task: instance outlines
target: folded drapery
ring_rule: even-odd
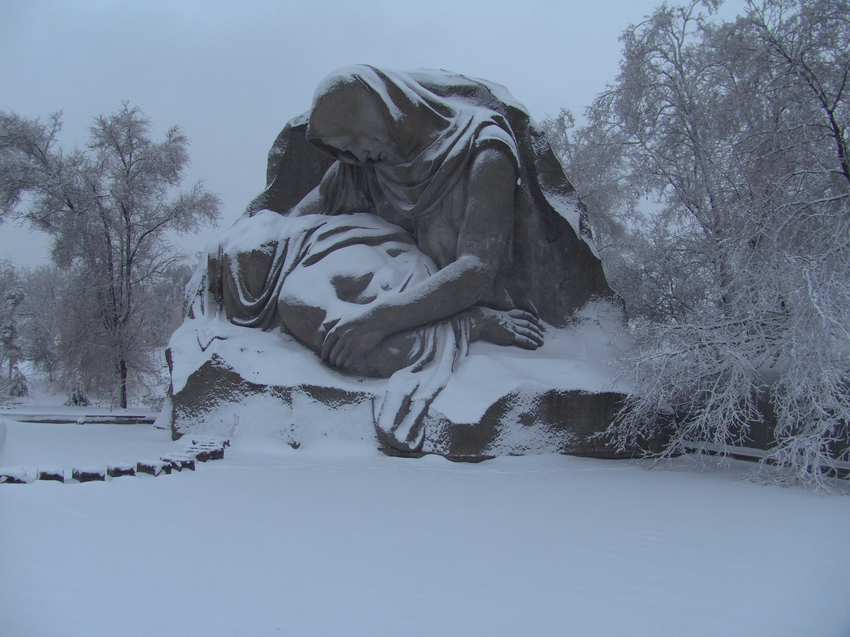
[[[430,276],[437,268],[430,259],[418,250],[408,232],[371,214],[283,216],[268,210],[239,220],[219,241],[213,244],[188,290],[187,319],[222,315],[235,325],[265,329],[281,328],[318,352],[327,329],[353,309],[387,295],[396,294]],[[406,332],[406,351],[396,351],[399,340],[382,342],[378,347],[392,348],[385,358],[401,361],[391,369],[384,393],[375,399],[374,410],[375,424],[382,443],[404,452],[416,452],[423,444],[422,420],[430,404],[448,382],[456,359],[468,351],[470,326],[467,317],[458,316]],[[387,375],[385,367],[364,371],[370,375]]]

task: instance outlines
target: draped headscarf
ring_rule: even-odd
[[[415,79],[416,74],[374,69],[370,66],[358,65],[343,69],[326,78],[316,90],[306,138],[317,147],[342,161],[335,173],[325,180],[326,192],[337,206],[336,212],[354,212],[361,203],[353,193],[344,193],[346,183],[363,184],[363,178],[351,175],[362,167],[350,165],[350,157],[344,152],[327,144],[325,140],[336,137],[368,137],[391,145],[402,157],[398,163],[382,163],[367,167],[368,186],[377,187],[399,214],[411,220],[430,215],[465,174],[474,152],[488,146],[498,147],[510,157],[519,173],[520,160],[516,142],[510,125],[503,114],[469,99],[472,95],[440,95]],[[485,89],[484,84],[475,87],[470,80],[463,78],[471,88]]]
[[[443,268],[451,256],[428,251],[419,232],[447,206],[458,205],[456,185],[468,178],[476,152],[488,147],[497,148],[513,161],[518,179],[515,190],[513,227],[507,251],[485,304],[504,311],[516,307],[537,313],[546,321],[559,327],[593,295],[612,296],[591,240],[585,210],[544,135],[527,112],[502,85],[441,71],[428,70],[400,72],[359,65],[341,69],[324,80],[316,90],[306,130],[306,141],[336,160],[321,179],[320,190],[328,214],[371,211],[411,230],[417,238],[417,244]],[[399,161],[362,164],[352,162],[352,156],[326,142],[334,137],[368,137],[389,145],[400,155]],[[272,174],[268,192],[280,187]],[[270,153],[270,168],[276,158]],[[274,205],[269,197],[263,205]]]

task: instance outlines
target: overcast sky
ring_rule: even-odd
[[[153,122],[157,138],[171,125],[178,124],[189,137],[192,162],[184,186],[202,178],[209,189],[221,195],[225,208],[220,227],[229,226],[264,185],[267,151],[286,121],[309,108],[315,85],[335,68],[360,62],[397,69],[441,68],[501,83],[540,120],[566,107],[578,115],[618,72],[621,31],[651,13],[661,0],[413,0],[283,0],[230,2],[223,0],[0,0],[0,109],[36,118],[62,110],[64,125],[61,141],[65,147],[84,146],[93,116],[116,111],[124,100],[142,109]],[[8,222],[0,226],[0,257],[19,265],[36,265],[47,260],[47,239]],[[199,250],[216,231],[212,229],[184,243]],[[744,0],[727,0],[722,15],[731,17],[739,12]]]

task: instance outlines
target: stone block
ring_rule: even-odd
[[[110,465],[107,470],[108,475],[113,478],[125,476],[136,476],[136,465],[132,464],[116,464],[114,465]]]
[[[472,343],[468,355],[456,361],[451,379],[428,407],[422,419],[425,440],[416,453],[436,453],[454,460],[478,461],[496,456],[551,453],[608,458],[631,458],[645,450],[634,449],[617,450],[600,436],[614,419],[629,388],[628,381],[606,363],[629,349],[631,342],[616,319],[602,314],[585,316],[567,328],[547,328],[545,346],[532,352],[480,342]],[[374,423],[374,407],[385,391],[386,380],[348,376],[334,371],[289,336],[279,332],[250,330],[251,339],[243,339],[247,330],[218,320],[196,328],[185,322],[172,339],[169,360],[172,371],[172,389],[170,398],[172,438],[187,437],[198,445],[212,439],[226,440],[236,436],[255,437],[296,448],[332,439],[376,447],[391,455],[402,455],[379,439]],[[199,462],[221,456],[200,447]],[[662,439],[648,446],[650,450],[660,448]]]
[[[195,470],[195,458],[188,454],[182,454],[178,455],[161,456],[161,460],[165,463],[170,464],[172,468],[178,471],[182,471],[183,469],[187,469],[193,471]]]
[[[0,470],[0,483],[13,484],[24,484],[28,483],[28,475],[26,469],[22,467],[2,467]]]
[[[154,476],[158,476],[163,473],[167,474],[171,474],[171,464],[158,460],[139,460],[136,465],[136,474],[148,474]]]
[[[81,467],[72,469],[72,478],[82,483],[92,481],[104,481],[106,478],[106,470],[101,467]]]
[[[63,483],[65,482],[65,473],[63,468],[58,466],[44,465],[40,465],[38,468],[37,475],[39,480],[46,480],[57,481]]]
[[[207,445],[194,445],[187,451],[196,458],[195,459],[201,462],[206,462],[212,460],[224,459],[224,448],[223,444],[221,446]]]

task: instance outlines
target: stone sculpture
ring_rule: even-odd
[[[247,337],[202,319],[226,318],[230,325],[286,335],[318,356],[328,368],[355,379],[384,378],[374,395],[374,423],[381,448],[394,453],[434,452],[434,439],[426,444],[430,405],[451,380],[456,363],[476,340],[532,351],[551,338],[546,331],[566,327],[592,299],[609,299],[608,315],[618,315],[617,304],[591,243],[581,204],[544,136],[521,105],[500,85],[440,71],[396,72],[356,65],[333,73],[317,88],[310,112],[289,122],[270,151],[266,189],[209,252],[207,261],[190,284],[186,325],[196,324],[196,343],[204,353],[214,341]],[[235,367],[219,360],[217,376],[201,366],[178,372],[181,386],[173,390],[175,436],[196,415],[242,382],[242,395],[266,391],[261,384],[247,390],[245,373],[224,381],[223,369]],[[597,391],[598,413],[571,428],[591,433],[608,423],[617,395]],[[587,401],[573,395],[573,411],[587,411]],[[199,387],[212,378],[212,397],[199,395]],[[284,384],[274,383],[281,400],[292,402]],[[319,402],[335,402],[324,389],[314,392]],[[170,356],[173,377],[175,352],[183,351],[173,341]],[[501,427],[498,416],[489,429]]]

